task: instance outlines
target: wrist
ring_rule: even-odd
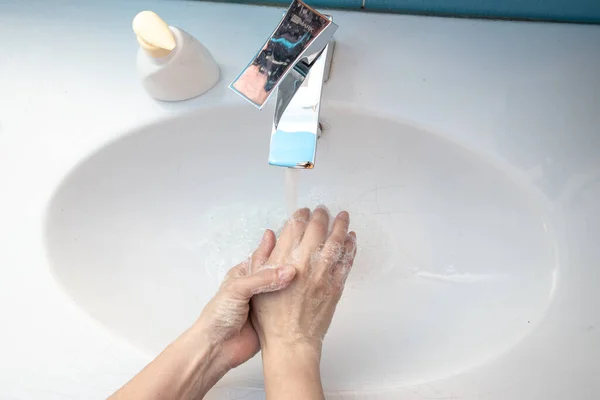
[[[265,387],[267,399],[287,399],[291,400],[304,399],[324,399],[320,373],[320,363],[321,353],[320,348],[312,344],[294,342],[296,343],[282,343],[272,344],[262,352]]]
[[[280,338],[268,340],[261,340],[261,349],[264,356],[288,354],[294,355],[299,354],[313,355],[320,360],[322,349],[322,341],[317,339],[312,340],[302,337],[303,338]]]
[[[189,393],[194,395],[188,398],[202,398],[229,370],[229,366],[221,361],[220,357],[221,349],[219,345],[211,341],[208,336],[201,330],[192,327],[182,334],[172,345],[175,352],[185,357],[184,366],[182,371],[181,378],[186,382],[185,386],[189,387]]]
[[[218,356],[218,345],[212,341],[207,333],[198,326],[194,325],[183,333],[175,342],[180,347],[181,351],[187,350],[190,355],[190,361],[199,368],[205,365],[211,364]]]
[[[321,345],[303,341],[278,341],[276,342],[270,342],[262,346],[262,357],[264,365],[277,364],[283,363],[287,365],[291,362],[295,363],[300,362],[305,365],[318,366],[320,365],[321,353]]]

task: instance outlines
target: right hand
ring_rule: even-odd
[[[314,350],[316,358],[320,358],[323,339],[331,323],[336,306],[342,294],[345,282],[353,263],[356,252],[356,236],[354,232],[348,233],[349,223],[349,214],[343,210],[335,219],[331,233],[328,236],[329,215],[325,207],[317,207],[312,214],[308,208],[301,209],[295,212],[285,225],[275,247],[267,261],[261,268],[270,268],[286,265],[293,265],[296,269],[296,276],[288,288],[277,292],[260,294],[253,297],[251,317],[264,354],[271,350],[278,351],[300,346],[304,349]],[[275,236],[270,230],[268,234]]]

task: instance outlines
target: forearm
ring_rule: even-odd
[[[263,365],[266,396],[268,400],[320,400],[324,398],[320,374],[320,352],[311,347],[297,346],[278,346],[273,348],[263,350]]]
[[[122,388],[110,397],[109,400],[134,400],[141,399],[146,400],[179,399],[201,399],[227,371],[227,366],[221,363],[218,356],[218,349],[212,345],[200,334],[192,328],[183,334],[174,342],[167,347],[156,359],[149,364],[137,375]]]

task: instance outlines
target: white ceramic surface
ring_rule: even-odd
[[[220,72],[217,64],[209,50],[195,38],[179,28],[170,27],[177,46],[169,55],[163,58],[154,58],[141,47],[137,53],[137,68],[142,85],[150,96],[158,100],[171,101],[178,101],[187,100],[203,94],[213,88],[219,79]]]
[[[536,201],[535,196],[474,154],[428,132],[373,116],[374,112],[330,108],[322,116],[326,129],[319,145],[318,169],[300,172],[300,206],[326,204],[336,212],[342,207],[352,213],[352,227],[360,237],[358,259],[325,347],[323,374],[326,387],[336,390],[381,389],[437,380],[491,360],[509,349],[538,324],[550,302],[557,274],[556,240],[544,214],[544,205]],[[153,357],[194,320],[205,303],[211,298],[227,269],[243,260],[259,241],[264,227],[279,228],[285,219],[283,196],[283,171],[264,164],[269,135],[260,135],[269,124],[269,113],[260,114],[244,105],[201,112],[148,127],[108,145],[87,159],[68,176],[50,204],[46,234],[51,265],[67,293],[91,315]],[[257,386],[261,381],[260,364],[238,369],[234,375]]]
[[[599,27],[444,19],[334,12],[340,26],[331,78],[324,92],[323,119],[327,128],[319,143],[317,167],[300,175],[300,204],[350,208],[361,243],[360,255],[326,343],[323,372],[330,398],[424,399],[594,399],[600,387],[599,283],[600,169],[599,100],[600,31]],[[0,188],[0,312],[4,320],[0,335],[0,399],[104,398],[130,377],[195,318],[227,267],[245,256],[266,225],[274,227],[284,219],[283,171],[266,165],[271,110],[255,111],[225,88],[267,35],[280,14],[280,9],[234,5],[178,2],[106,2],[84,5],[64,1],[51,5],[55,20],[49,20],[46,2],[0,4],[0,33],[15,38],[0,55]],[[136,42],[128,28],[132,15],[149,7],[200,39],[218,60],[224,77],[210,93],[187,103],[164,105],[149,100],[135,77]],[[212,398],[261,398],[259,365],[256,359],[230,373]],[[58,38],[61,46],[48,46],[47,37]],[[232,24],[220,24],[226,14]]]

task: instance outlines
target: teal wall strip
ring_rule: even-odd
[[[496,18],[523,19],[594,23],[600,23],[600,0],[366,0],[365,9],[390,12],[403,12],[461,16]]]
[[[406,13],[451,16],[513,19],[586,23],[600,23],[600,0],[307,0],[307,3],[318,8],[337,8],[395,13]],[[288,5],[290,0],[224,0],[228,2],[281,5]]]
[[[305,0],[306,3],[316,8],[334,8],[343,9],[360,10],[363,5],[363,0]],[[270,5],[279,5],[283,6],[288,5],[293,1],[290,0],[209,0],[212,1],[217,1],[235,3],[253,4]]]

